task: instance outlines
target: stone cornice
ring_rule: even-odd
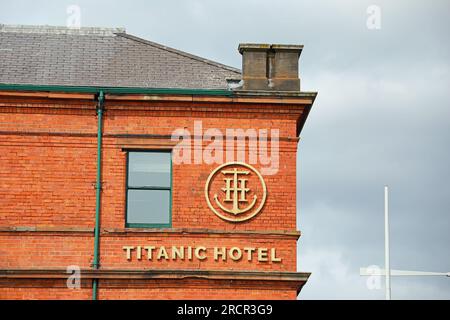
[[[220,288],[228,287],[232,284],[232,288],[243,288],[255,290],[271,290],[275,288],[282,288],[295,289],[298,293],[309,278],[310,273],[300,272],[277,272],[271,271],[267,272],[257,271],[229,270],[207,270],[171,269],[134,270],[108,269],[104,270],[82,269],[80,273],[81,287],[90,287],[93,279],[100,279],[102,288],[151,288],[156,286],[160,288],[199,287],[207,287],[216,286]],[[13,282],[16,287],[65,287],[67,278],[73,274],[63,269],[0,269],[0,287],[4,286],[9,287]],[[39,280],[34,282],[29,280]]]

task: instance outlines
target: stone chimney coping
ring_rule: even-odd
[[[297,51],[301,52],[304,46],[303,45],[285,44],[266,44],[246,43],[243,43],[239,44],[238,49],[241,54],[245,51],[247,50],[252,51],[266,51],[270,50],[281,51]]]
[[[247,50],[251,50],[256,51],[254,50],[266,51],[270,49],[272,45],[268,44],[260,44],[244,43],[240,43],[238,47],[239,52],[242,54],[243,51]]]

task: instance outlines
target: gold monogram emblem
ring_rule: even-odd
[[[240,162],[230,162],[222,165],[213,170],[206,181],[205,188],[205,195],[209,208],[218,216],[226,221],[237,222],[245,221],[253,217],[258,214],[264,205],[267,194],[265,182],[259,172],[253,167],[247,164]],[[212,203],[211,198],[214,200]]]

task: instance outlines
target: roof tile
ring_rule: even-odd
[[[127,34],[123,28],[86,28],[74,29],[63,27],[35,26],[14,26],[0,25],[0,84],[57,85],[112,87],[175,88],[198,89],[227,89],[227,79],[241,79],[240,70]]]

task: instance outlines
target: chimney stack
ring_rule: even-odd
[[[298,74],[298,62],[303,46],[299,45],[263,44],[246,44],[239,44],[238,50],[242,55],[242,63],[243,83],[242,90],[286,91],[295,92],[300,92],[300,80]]]

